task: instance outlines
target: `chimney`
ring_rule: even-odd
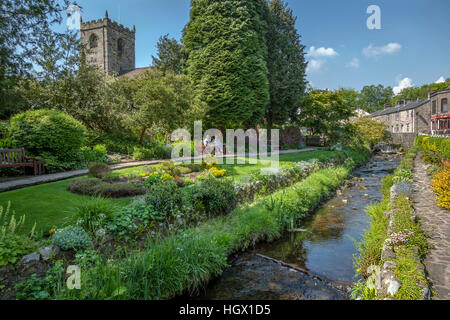
[[[385,104],[384,105],[384,109],[387,109],[392,107],[392,104],[391,103],[387,103]]]
[[[408,98],[406,98],[405,101],[405,105],[410,103],[414,102],[414,99]]]

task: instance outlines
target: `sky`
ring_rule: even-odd
[[[312,87],[323,89],[353,88],[360,91],[365,85],[378,84],[393,87],[395,92],[412,85],[418,86],[443,80],[450,77],[450,26],[449,22],[450,0],[289,0],[289,6],[298,18],[296,26],[306,51],[309,64],[307,71],[307,78]],[[82,9],[83,21],[103,18],[107,9],[110,18],[130,28],[136,25],[136,67],[150,66],[152,62],[152,55],[156,55],[156,44],[160,36],[167,34],[177,39],[181,39],[181,31],[189,20],[190,0],[77,0]],[[380,29],[368,29],[367,21],[375,11],[366,12],[371,5],[379,6],[380,14]]]

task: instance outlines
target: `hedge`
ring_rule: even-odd
[[[422,149],[430,151],[436,152],[442,155],[442,157],[446,159],[450,159],[450,138],[442,137],[417,136],[415,140],[415,145],[419,145]]]

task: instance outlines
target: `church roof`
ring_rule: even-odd
[[[150,67],[146,67],[138,68],[131,70],[129,70],[122,72],[119,76],[123,77],[122,76],[130,78],[135,78],[141,74],[152,69],[151,65]]]

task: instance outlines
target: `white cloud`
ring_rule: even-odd
[[[306,71],[307,72],[314,72],[319,71],[324,64],[326,62],[323,60],[319,60],[313,59],[309,61],[308,64]]]
[[[393,88],[393,91],[395,95],[398,95],[402,90],[406,88],[411,87],[413,86],[412,81],[412,79],[406,77],[398,81],[398,85]]]
[[[308,52],[308,55],[313,58],[324,57],[331,57],[336,56],[339,54],[332,48],[326,48],[324,47],[316,48],[313,46],[311,46]]]
[[[400,51],[402,47],[399,43],[388,43],[387,45],[378,47],[374,46],[371,44],[366,48],[363,49],[363,54],[368,57],[376,57],[381,55],[394,54]]]
[[[436,84],[440,83],[444,83],[445,82],[445,78],[442,76],[435,82]]]
[[[352,59],[348,64],[347,62],[347,67],[358,69],[360,67],[360,63],[359,59],[356,58]]]

